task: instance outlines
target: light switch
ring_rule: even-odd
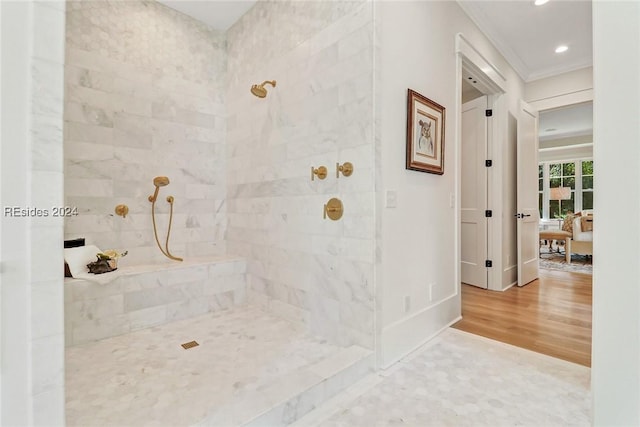
[[[388,208],[396,208],[397,206],[397,191],[393,190],[388,190],[386,191],[385,200],[385,207]]]
[[[454,193],[450,193],[449,203],[450,207],[450,208],[454,208],[455,204],[455,195]]]

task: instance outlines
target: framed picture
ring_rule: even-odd
[[[406,169],[442,175],[444,171],[445,115],[445,108],[435,102],[408,88],[407,122],[406,165]]]

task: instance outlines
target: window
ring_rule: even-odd
[[[548,218],[559,218],[567,214],[568,211],[575,212],[575,176],[576,166],[575,162],[571,162],[567,163],[549,163],[549,188],[566,187],[571,188],[570,195],[570,199],[566,200],[552,200],[550,196],[549,205],[549,214]]]
[[[593,209],[593,160],[579,160],[575,161],[539,163],[539,203],[540,217],[546,219],[563,217],[568,212],[577,212],[587,209]],[[568,187],[570,191],[570,198],[566,200],[551,199],[551,188]]]
[[[582,161],[582,209],[593,209],[593,161]]]
[[[542,214],[543,210],[544,190],[543,192],[544,186],[544,166],[543,164],[539,164],[539,186],[538,190],[539,194],[539,206],[540,218],[543,218]]]

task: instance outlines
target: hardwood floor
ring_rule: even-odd
[[[462,284],[462,320],[453,325],[454,328],[583,365],[591,366],[592,286],[592,275],[541,269],[539,279],[521,288],[515,286],[504,292],[490,291]]]

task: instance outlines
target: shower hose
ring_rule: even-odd
[[[173,204],[174,200],[173,196],[168,196],[166,200],[170,205],[170,215],[167,236],[165,244],[166,251],[162,247],[158,238],[155,216],[155,200],[153,200],[152,205],[152,219],[155,239],[159,248],[164,255],[171,259],[179,261],[183,261],[183,259],[172,255],[169,250],[169,242],[171,230],[173,213]]]

